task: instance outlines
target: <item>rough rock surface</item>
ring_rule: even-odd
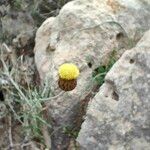
[[[57,72],[58,67],[63,63],[67,62],[71,62],[75,64],[79,67],[81,74],[78,80],[78,84],[75,90],[63,94],[50,102],[51,104],[50,113],[55,122],[54,126],[57,128],[63,125],[75,125],[74,120],[76,115],[79,108],[79,102],[83,100],[87,94],[92,88],[91,83],[92,71],[100,65],[104,64],[108,61],[110,54],[114,49],[118,51],[122,49],[126,49],[131,46],[134,42],[132,39],[138,40],[142,36],[144,31],[148,29],[150,24],[150,6],[150,1],[128,0],[129,1],[121,0],[77,0],[68,3],[62,8],[58,16],[54,18],[50,18],[45,21],[42,25],[37,32],[36,36],[35,55],[35,60],[40,76],[43,81],[48,78],[49,83],[55,92],[53,93],[57,95],[60,91],[57,84],[58,77]],[[56,145],[62,144],[61,138],[60,138],[56,137]],[[62,135],[58,134],[59,137]]]
[[[8,44],[12,44],[12,39],[13,41],[13,45],[17,48],[25,48],[25,46],[30,45],[31,45],[31,41],[33,44],[35,33],[37,29],[45,19],[52,16],[56,16],[59,12],[62,6],[70,0],[57,0],[59,1],[51,0],[24,0],[0,0],[0,19],[1,17],[0,24],[0,32],[2,33],[0,36],[0,41],[4,42]],[[33,47],[29,49],[33,49]]]
[[[150,147],[150,29],[140,41],[135,48],[126,51],[123,55],[117,62],[106,76],[105,82],[98,93],[92,101],[89,104],[87,115],[81,129],[77,140],[80,144],[82,148],[80,149],[93,150],[148,150]]]
[[[30,13],[24,10],[16,10],[10,7],[12,6],[8,4],[2,4],[0,7],[0,18],[1,16],[0,25],[0,30],[2,34],[0,36],[0,42],[4,42],[10,44],[12,44],[12,39],[16,38],[19,34],[21,40],[22,36],[23,36],[23,39],[26,35],[27,42],[25,43],[25,47],[28,43],[29,46],[31,39],[33,42],[33,37],[36,29],[36,25]],[[17,42],[19,43],[19,38]],[[23,47],[24,47],[24,45],[20,45]],[[19,46],[14,45],[17,47]]]
[[[9,70],[15,70],[17,75],[13,76],[15,80],[20,85],[26,88],[28,82],[32,84],[32,85],[39,86],[40,82],[34,61],[34,56],[33,52],[35,33],[37,29],[45,19],[52,16],[56,16],[61,7],[69,0],[0,0],[0,58],[4,59],[6,64],[8,64]],[[8,132],[11,126],[7,120],[11,115],[9,114],[10,110],[7,102],[7,96],[12,95],[8,91],[3,95],[5,95],[4,99],[2,96],[2,92],[9,88],[13,87],[8,85],[11,84],[4,74],[4,69],[0,60],[0,149],[2,150],[6,149],[10,149],[9,144],[10,144],[9,139]],[[13,138],[12,137],[13,144],[17,143],[18,144],[24,142],[24,136],[26,136],[25,132],[20,131],[22,130],[21,125],[19,125],[15,119],[12,119],[12,129],[11,133]],[[16,113],[21,110],[16,107],[15,98],[8,98],[11,100],[8,100],[12,105],[11,105]],[[20,146],[16,147],[11,147],[16,150],[21,148]],[[13,112],[11,117],[16,116]],[[29,146],[24,149],[28,149]],[[33,150],[34,148],[30,148]]]

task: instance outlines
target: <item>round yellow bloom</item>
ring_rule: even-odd
[[[79,70],[76,65],[70,63],[66,63],[62,65],[59,67],[59,74],[60,78],[67,80],[71,80],[76,79],[79,75]]]

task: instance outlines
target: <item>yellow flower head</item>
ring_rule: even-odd
[[[59,67],[59,74],[60,78],[67,80],[71,80],[76,79],[79,75],[79,70],[76,65],[70,63],[66,63],[62,65]]]

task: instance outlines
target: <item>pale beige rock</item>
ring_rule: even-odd
[[[89,104],[88,108],[87,115],[80,131],[79,135],[77,139],[81,146],[81,149],[92,150],[127,150],[125,149],[134,150],[148,150],[150,146],[150,83],[150,29],[140,41],[135,48],[126,51],[113,67],[108,73],[105,78],[105,82],[98,93],[95,97]]]
[[[128,48],[133,46],[134,42],[139,40],[139,39],[143,34],[150,26],[150,18],[149,1],[143,1],[143,3],[138,0],[129,1],[121,0],[77,0],[68,3],[62,8],[58,16],[54,18],[50,18],[45,21],[42,25],[37,32],[36,38],[36,42],[34,50],[35,52],[35,61],[41,78],[43,82],[47,79],[55,94],[59,94],[60,90],[57,83],[58,77],[57,71],[59,66],[64,63],[69,62],[76,64],[79,68],[81,73],[78,82],[76,89],[70,92],[66,92],[56,99],[51,101],[51,109],[49,110],[52,117],[55,121],[55,126],[60,126],[64,124],[68,125],[72,125],[78,109],[79,102],[83,100],[86,95],[91,91],[92,87],[92,71],[100,65],[106,64],[109,59],[110,54],[115,50],[119,53]],[[134,37],[135,41],[131,40]],[[56,142],[58,145],[60,144]]]

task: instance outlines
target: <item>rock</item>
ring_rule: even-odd
[[[50,114],[54,120],[54,128],[60,128],[60,126],[75,126],[76,117],[80,107],[80,103],[93,88],[92,79],[92,73],[97,67],[101,65],[105,65],[108,61],[111,53],[115,50],[119,53],[121,53],[126,49],[133,46],[134,42],[139,40],[143,34],[150,26],[150,17],[149,15],[150,11],[148,6],[150,6],[149,1],[142,2],[138,0],[131,1],[118,0],[114,1],[110,0],[94,0],[96,1],[88,0],[77,0],[68,3],[62,8],[58,16],[54,18],[50,18],[45,21],[42,25],[37,32],[35,42],[36,42],[34,50],[35,54],[35,60],[38,71],[43,82],[47,82],[56,96],[58,94],[62,91],[58,87],[58,75],[57,71],[59,66],[64,63],[69,62],[76,64],[80,70],[80,76],[78,80],[78,84],[75,90],[62,94],[55,99],[50,101],[50,108],[49,110]],[[57,136],[56,135],[55,144],[60,145],[65,140],[61,138],[61,134],[56,132]],[[135,39],[135,41],[130,39]]]
[[[34,44],[35,33],[37,29],[37,25],[39,27],[43,21],[49,17],[54,16],[58,14],[60,9],[63,5],[69,1],[70,0],[60,1],[56,2],[55,0],[43,0],[45,1],[37,0],[38,1],[30,0],[23,0],[25,1],[17,0],[0,0],[0,32],[2,33],[0,36],[0,42],[2,43],[4,42],[10,45],[12,45],[17,49],[22,49],[33,50]]]
[[[90,150],[148,150],[150,146],[150,29],[139,42],[136,47],[130,50],[127,50],[108,73],[105,78],[105,82],[95,97],[91,101],[89,104],[85,120],[82,126],[78,136],[77,141],[80,143],[81,149]]]
[[[1,0],[0,3],[0,5],[6,4],[7,2],[7,0]]]
[[[34,34],[35,36],[34,31],[35,30],[32,30],[28,32],[23,32],[18,35],[17,36],[17,37],[13,39],[13,46],[17,48],[22,48],[29,47],[30,44],[31,46],[34,40]]]
[[[13,11],[13,12],[10,13],[12,14],[9,14],[3,17],[2,20],[2,26],[4,37],[6,33],[6,37],[9,36],[7,37],[11,36],[13,38],[17,36],[19,34],[23,32],[33,32],[34,30],[34,22],[32,18],[28,13],[24,12],[17,12]]]

